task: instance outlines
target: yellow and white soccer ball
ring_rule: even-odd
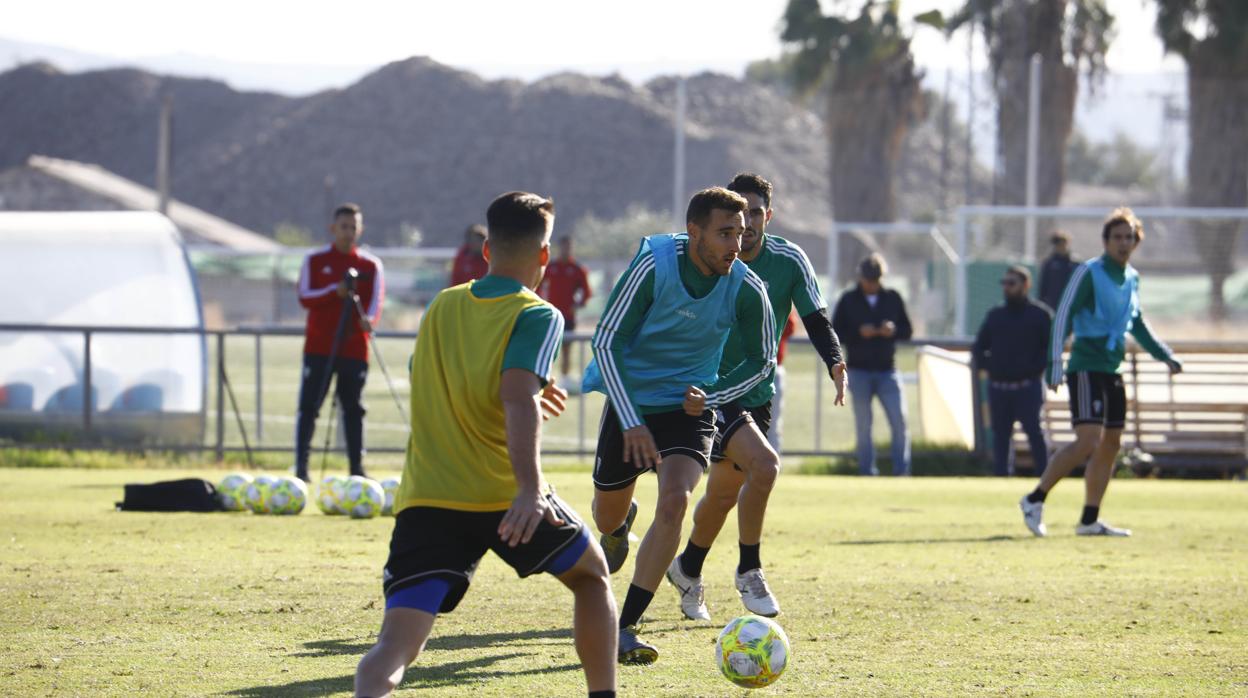
[[[306,504],[308,496],[307,485],[301,480],[293,476],[285,475],[277,478],[269,494],[267,508],[270,513],[282,515],[293,515],[301,513]]]
[[[245,498],[247,487],[252,483],[253,479],[250,475],[243,473],[231,473],[221,480],[216,489],[216,496],[223,509],[227,511],[247,511],[248,507]]]
[[[387,478],[381,482],[384,494],[384,502],[381,514],[388,517],[394,514],[393,510],[395,498],[400,482],[399,478]]]
[[[785,670],[790,656],[789,642],[782,628],[774,620],[751,614],[739,617],[728,623],[719,635],[716,644],[716,662],[722,674],[736,685],[747,688],[760,688],[774,683]]]
[[[249,484],[244,493],[244,499],[248,508],[254,513],[261,514],[271,513],[269,507],[269,497],[277,481],[274,476],[262,475],[257,477]]]
[[[317,504],[323,514],[330,515],[339,515],[347,513],[341,504],[345,490],[347,478],[339,475],[327,475],[321,481],[318,489]]]
[[[384,505],[385,498],[384,491],[379,483],[373,480],[359,476],[352,476],[347,480],[340,504],[346,513],[353,518],[372,518],[379,515]]]

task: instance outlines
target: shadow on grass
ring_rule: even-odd
[[[535,657],[535,653],[516,651],[449,662],[430,661],[428,650],[452,650],[522,644],[528,641],[551,639],[572,639],[570,629],[509,633],[467,634],[430,638],[426,651],[405,673],[402,688],[437,688],[495,679],[566,672],[580,672],[581,666],[577,663],[554,666],[536,666],[515,670],[488,670],[496,663],[514,659]],[[352,691],[353,675],[338,677],[308,680],[238,689],[224,694],[249,698],[275,698],[279,696],[315,696]],[[362,655],[372,647],[372,643],[347,640],[328,640],[305,643],[306,651],[291,655],[297,657],[318,657],[338,655]]]
[[[460,634],[456,635],[438,636],[435,625],[434,636],[427,641],[426,649],[439,651],[498,646],[511,646],[535,643],[532,641],[558,639],[572,641],[571,629],[534,630],[509,633]],[[340,639],[304,643],[305,651],[294,653],[292,657],[319,657],[349,655],[362,656],[375,644],[372,639],[365,641]]]
[[[959,538],[933,538],[858,540],[843,541],[833,544],[838,545],[897,545],[920,544],[949,543],[1013,542],[1033,539],[1034,536],[1028,536],[992,535],[994,536]]]
[[[333,694],[352,693],[354,688],[354,675],[345,675],[337,677],[296,681],[288,683],[242,688],[227,692],[222,695],[240,696],[246,698],[273,698],[289,696],[321,696]]]

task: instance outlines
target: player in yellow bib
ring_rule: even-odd
[[[562,314],[534,293],[549,260],[549,241],[554,218],[554,203],[535,194],[512,192],[496,198],[487,211],[488,236],[484,251],[490,270],[486,277],[444,290],[431,303],[422,321],[411,369],[411,429],[403,478],[395,500],[396,519],[382,580],[387,606],[377,644],[360,660],[355,679],[356,696],[389,696],[425,645],[437,614],[451,612],[463,597],[481,558],[491,549],[523,577],[542,571],[554,575],[574,593],[574,642],[585,673],[591,698],[615,697],[617,637],[617,614],[604,557],[579,516],[547,487],[541,474],[539,453],[542,407],[553,416],[562,412],[565,393],[550,381],[551,366],[564,334]]]

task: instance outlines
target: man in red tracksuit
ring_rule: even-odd
[[[298,289],[300,305],[308,309],[296,431],[295,469],[298,477],[308,482],[308,455],[317,417],[327,391],[330,373],[336,374],[336,393],[342,412],[351,475],[365,475],[362,465],[364,408],[360,400],[368,370],[368,335],[379,321],[384,297],[383,265],[378,258],[358,248],[357,242],[364,229],[361,208],[355,204],[344,204],[335,210],[329,229],[333,243],[313,251],[305,258],[300,274]],[[340,319],[346,318],[332,366],[330,360]],[[348,287],[346,278],[349,268],[357,272],[354,291]],[[351,292],[358,294],[363,316],[354,308]],[[351,304],[344,315],[344,304]]]
[[[565,332],[573,332],[576,326],[575,310],[584,306],[592,294],[588,279],[588,270],[574,259],[572,252],[572,238],[566,236],[559,238],[559,257],[549,263],[537,293],[557,308],[564,317]],[[561,373],[565,377],[564,382],[569,381],[571,351],[561,351]]]
[[[465,230],[463,243],[458,250],[453,261],[449,286],[454,286],[484,277],[488,271],[488,264],[483,255],[483,246],[487,236],[486,228],[479,224],[473,224]]]

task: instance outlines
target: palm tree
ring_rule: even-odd
[[[1181,55],[1188,64],[1188,122],[1189,136],[1187,201],[1189,205],[1201,207],[1245,207],[1248,203],[1248,3],[1243,0],[1158,0],[1157,30],[1167,51]],[[1226,312],[1223,284],[1234,270],[1233,253],[1240,222],[1204,223],[1196,238],[1197,247],[1209,271],[1211,283],[1211,314],[1214,320],[1224,319]]]
[[[825,128],[828,141],[833,212],[837,219],[848,221],[892,221],[894,214],[894,169],[904,137],[912,123],[922,114],[921,74],[916,68],[909,40],[899,25],[899,0],[866,0],[856,18],[823,14],[818,0],[790,0],[783,17],[781,37],[788,51],[779,64],[800,93],[806,96],[821,92],[826,98]]]
[[[1094,78],[1104,71],[1104,56],[1110,42],[1113,19],[1102,0],[968,0],[944,25],[950,34],[971,21],[981,28],[988,48],[991,71],[998,104],[998,144],[1004,167],[997,184],[997,201],[1006,204],[1024,204],[1026,191],[1029,67],[1032,54],[1041,55],[1042,71],[1037,202],[1040,206],[1057,204],[1065,181],[1064,155],[1072,130],[1080,69]]]

